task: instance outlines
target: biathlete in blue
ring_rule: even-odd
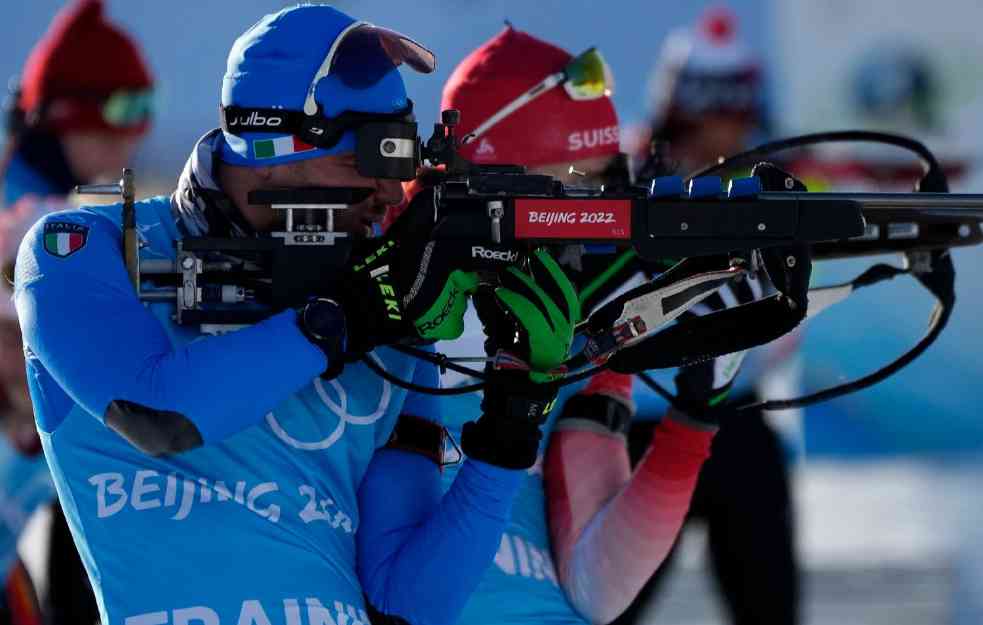
[[[302,311],[286,310],[238,331],[212,336],[174,322],[172,304],[140,302],[129,280],[121,250],[121,206],[79,208],[46,216],[27,234],[17,259],[15,301],[24,335],[29,384],[43,447],[106,625],[351,625],[386,622],[452,625],[495,554],[525,469],[535,461],[542,421],[555,392],[522,373],[491,373],[479,418],[464,426],[463,444],[468,457],[445,495],[440,484],[439,454],[416,453],[392,440],[397,423],[425,429],[440,418],[432,398],[407,393],[372,373],[358,358],[365,354],[392,374],[430,387],[438,383],[435,369],[384,346],[403,338],[448,339],[460,333],[466,298],[476,290],[477,275],[444,261],[429,267],[421,255],[429,248],[391,235],[374,239],[365,235],[402,196],[398,180],[362,176],[353,157],[357,120],[330,142],[315,147],[272,129],[211,131],[196,144],[173,195],[136,203],[141,260],[175,260],[175,243],[188,236],[260,236],[273,225],[270,208],[247,204],[248,190],[277,187],[368,187],[374,192],[335,223],[356,240],[352,261],[342,268],[346,292],[311,301]],[[396,65],[403,61],[422,71],[433,70],[433,55],[407,37],[358,21],[325,5],[302,5],[263,17],[232,45],[222,92],[222,106],[282,109],[333,120],[347,111],[390,119],[410,106]],[[536,252],[527,274],[499,259],[505,287],[488,296],[500,333],[488,339],[488,349],[518,349],[516,336],[526,336],[525,356],[546,371],[556,365],[546,356],[566,357],[572,337],[572,289],[547,253]],[[403,321],[397,323],[387,297],[395,291]],[[531,336],[535,327],[551,327],[551,336]]]

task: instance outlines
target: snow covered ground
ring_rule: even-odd
[[[956,583],[957,556],[965,550],[964,535],[956,528],[960,508],[966,509],[970,500],[962,487],[965,480],[954,469],[913,461],[881,460],[866,462],[811,461],[795,470],[799,552],[805,569],[803,614],[806,625],[946,625],[955,622],[953,600]],[[646,621],[653,625],[708,625],[726,622],[716,598],[712,579],[704,568],[705,536],[698,526],[685,535],[679,566],[659,604],[649,607]],[[983,506],[979,507],[977,520],[983,520]],[[983,501],[977,492],[976,503]]]

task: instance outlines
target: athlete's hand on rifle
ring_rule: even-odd
[[[801,256],[801,250],[781,247],[760,250],[767,274],[759,271],[762,280],[750,277],[736,284],[726,286],[692,309],[690,314],[705,314],[748,303],[774,291],[776,286],[784,293],[799,293],[804,299],[810,277],[809,264],[805,262],[788,263],[788,259]],[[744,360],[745,352],[741,351],[682,368],[675,378],[678,403],[689,417],[715,425],[721,413],[714,409],[725,400]],[[760,163],[752,169],[752,175],[759,177],[765,191],[807,191],[805,185],[795,177],[770,163]]]
[[[345,360],[357,359],[378,346],[397,343],[408,339],[453,340],[462,334],[468,297],[477,291],[480,271],[498,272],[522,258],[518,251],[488,244],[475,245],[465,240],[436,240],[439,224],[434,222],[433,189],[426,189],[416,195],[383,236],[356,242],[345,270],[344,291],[331,297],[343,311],[345,344],[318,339],[337,335],[338,313],[326,311],[330,304],[321,299],[311,303],[301,316],[303,329],[327,354],[332,366],[327,375],[340,373],[340,358],[331,356],[340,352]]]
[[[486,334],[485,352],[499,363],[524,363],[528,368],[510,368],[487,365],[482,415],[477,421],[465,424],[462,434],[462,449],[470,457],[507,468],[519,469],[531,467],[535,462],[541,437],[540,427],[545,420],[556,396],[556,387],[548,384],[554,377],[553,373],[568,357],[573,338],[574,328],[580,317],[580,305],[573,285],[547,251],[539,249],[530,256],[527,271],[512,266],[500,274],[501,284],[491,292],[480,292],[474,300]]]
[[[690,418],[715,426],[718,421],[718,414],[714,409],[726,399],[741,368],[746,352],[740,351],[681,368],[675,377],[678,407]],[[727,285],[693,308],[687,315],[702,315],[747,303],[761,297],[763,289],[760,279],[749,277],[734,285]]]

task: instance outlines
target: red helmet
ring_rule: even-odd
[[[617,116],[609,96],[586,100],[574,100],[561,88],[551,88],[507,117],[481,137],[462,147],[462,156],[478,163],[515,164],[530,166],[563,163],[599,156],[617,154],[619,150],[619,129]],[[441,109],[455,108],[461,111],[459,135],[463,137],[519,96],[552,74],[562,71],[573,58],[571,54],[551,44],[508,26],[500,33],[468,55],[455,69],[444,88]]]

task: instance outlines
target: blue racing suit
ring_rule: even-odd
[[[501,539],[494,562],[467,603],[460,620],[461,625],[545,624],[552,625],[586,625],[591,621],[574,607],[561,584],[552,558],[553,548],[548,518],[547,491],[542,464],[555,425],[568,399],[583,390],[589,384],[586,380],[561,387],[555,404],[543,428],[543,437],[536,465],[527,471],[515,502],[511,519]],[[463,424],[480,412],[480,395],[468,394],[441,398],[446,425],[457,439]],[[482,351],[482,339],[479,320],[472,310],[465,319],[465,337],[452,344],[440,345],[440,351],[453,356],[471,356]],[[636,383],[633,394],[633,402],[650,410],[661,407],[657,395]],[[446,386],[461,382],[459,374],[447,373]],[[453,469],[445,474],[445,485],[450,486],[455,475]],[[652,505],[661,505],[657,500]]]
[[[493,564],[466,605],[460,621],[461,625],[497,625],[503,623],[532,623],[554,625],[583,625],[588,622],[574,609],[560,586],[551,556],[550,536],[547,522],[546,499],[541,463],[550,432],[561,409],[555,407],[543,429],[544,435],[536,465],[525,472],[508,526],[501,538]],[[460,427],[480,413],[480,395],[470,394],[444,399],[443,413],[448,419],[448,428],[456,440],[460,440]],[[566,386],[555,404],[560,407],[574,390]],[[445,484],[449,487],[456,474],[454,469],[445,472]]]
[[[552,429],[565,401],[587,383],[582,383],[561,387],[555,406],[542,430],[544,434],[536,464],[525,472],[508,526],[501,538],[494,562],[465,606],[460,621],[461,625],[499,625],[503,623],[534,623],[548,625],[585,625],[588,621],[573,608],[559,583],[552,559],[542,467],[542,459]],[[473,393],[440,398],[446,426],[455,439],[459,441],[462,425],[480,414],[481,395]],[[471,310],[465,322],[465,337],[451,345],[439,345],[442,352],[455,355],[473,355],[483,350],[479,321]],[[456,475],[456,468],[445,471],[444,484],[449,488]]]
[[[368,622],[362,588],[375,608],[420,624],[451,625],[458,609],[494,554],[521,474],[477,462],[466,463],[452,489],[441,499],[437,464],[405,452],[383,449],[402,410],[433,419],[437,408],[425,397],[406,402],[406,393],[371,373],[363,364],[348,365],[341,376],[328,382],[317,377],[327,367],[323,353],[303,337],[290,310],[250,327],[220,336],[202,337],[196,329],[175,325],[169,303],[141,304],[128,281],[121,253],[120,205],[67,211],[45,217],[26,237],[18,257],[15,299],[24,334],[30,388],[42,441],[59,495],[95,591],[105,625],[195,624],[358,625]],[[106,424],[107,405],[121,401],[164,418],[177,413],[195,425],[205,444],[185,452],[152,456],[143,453]],[[167,198],[157,197],[136,204],[142,259],[175,259],[175,241],[184,236]],[[372,354],[379,364],[399,377],[430,385],[437,382],[435,370],[385,348]],[[450,554],[460,555],[464,562],[448,576]],[[413,501],[413,506],[388,505],[398,497]]]

